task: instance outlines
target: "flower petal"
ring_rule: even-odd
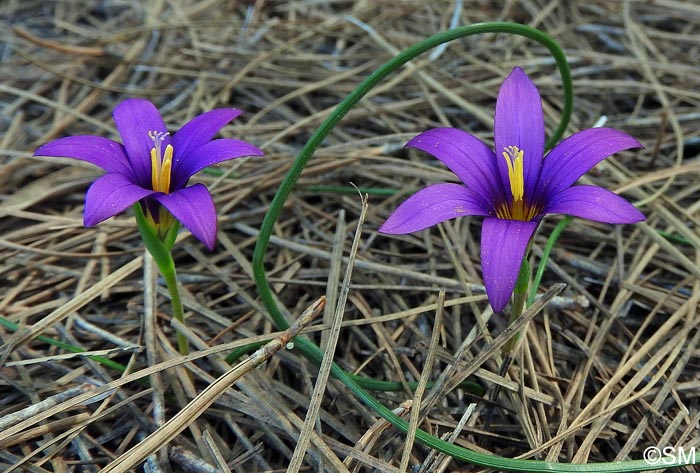
[[[473,191],[462,185],[449,183],[431,185],[419,191],[410,197],[399,206],[379,229],[379,232],[390,234],[404,234],[421,230],[450,219],[462,216],[488,216],[489,214],[482,203],[480,197]]]
[[[551,196],[569,187],[574,183],[584,174],[598,163],[607,157],[617,152],[632,148],[642,147],[641,143],[634,138],[622,132],[608,128],[591,128],[576,133],[561,142],[550,151],[544,159],[539,184],[539,191]]]
[[[86,194],[84,216],[84,224],[89,227],[101,222],[120,213],[139,200],[148,196],[154,193],[154,191],[140,187],[132,182],[129,177],[118,173],[109,173],[100,177],[91,185]]]
[[[516,146],[523,151],[523,163],[524,195],[531,195],[536,186],[544,153],[545,136],[544,129],[544,120],[540,95],[536,87],[522,69],[516,67],[504,81],[499,91],[496,105],[494,121],[494,131],[495,151],[504,189],[510,198],[510,184],[507,161],[502,155],[506,147]]]
[[[113,114],[115,122],[138,182],[145,187],[151,185],[151,165],[150,150],[155,147],[153,139],[149,136],[149,132],[167,133],[166,125],[156,107],[150,102],[144,99],[127,99],[115,107]],[[163,143],[163,148],[170,142],[170,138],[166,137]]]
[[[197,184],[168,194],[157,193],[152,197],[160,203],[191,232],[194,236],[205,244],[210,250],[214,249],[216,238],[217,217],[212,197],[207,188],[201,184]]]
[[[496,157],[488,145],[472,135],[459,129],[445,127],[432,129],[418,135],[407,143],[406,147],[415,148],[430,153],[445,164],[450,170],[454,172],[465,185],[477,193],[487,202],[493,203],[494,199],[501,200],[504,196],[500,180],[500,175],[496,165]]]
[[[553,197],[548,203],[544,210],[545,213],[561,213],[600,222],[616,224],[627,224],[639,222],[645,220],[645,216],[630,203],[618,195],[606,189],[595,186],[580,185],[568,188]]]
[[[81,160],[97,166],[108,172],[116,172],[131,176],[132,172],[128,158],[122,145],[110,139],[96,136],[71,136],[52,141],[38,148],[33,155],[38,156],[65,157]]]
[[[204,113],[195,117],[180,128],[172,138],[172,144],[174,148],[175,155],[186,156],[193,150],[209,142],[219,131],[223,126],[244,112],[241,110],[229,108],[227,109],[215,109]]]
[[[219,140],[210,141],[203,145],[193,149],[187,155],[183,155],[178,152],[178,148],[174,146],[175,152],[172,174],[172,180],[171,189],[177,189],[184,186],[189,178],[197,172],[209,166],[223,161],[246,156],[260,156],[264,154],[259,148],[249,143],[240,140],[232,139],[217,139]]]
[[[494,312],[500,312],[505,308],[514,289],[523,258],[528,244],[540,221],[505,220],[497,218],[485,218],[482,226],[481,245],[481,257],[484,282],[488,298]]]

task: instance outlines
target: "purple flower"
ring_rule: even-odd
[[[260,156],[264,153],[254,145],[235,139],[212,139],[222,127],[243,112],[236,109],[215,109],[195,117],[171,137],[159,112],[151,102],[143,99],[129,99],[120,103],[113,111],[114,121],[124,144],[106,138],[94,136],[72,136],[53,141],[36,150],[35,155],[75,158],[96,165],[108,172],[93,183],[86,194],[84,220],[85,226],[92,226],[120,213],[139,200],[149,221],[156,226],[162,235],[176,218],[210,249],[215,246],[217,218],[212,198],[207,188],[201,184],[187,185],[189,178],[200,170],[220,162],[244,156]]]
[[[544,157],[544,122],[540,95],[532,82],[520,68],[515,68],[502,85],[497,98],[494,122],[495,153],[484,143],[469,133],[454,128],[436,128],[420,134],[405,145],[433,154],[457,175],[464,185],[450,183],[436,184],[421,190],[404,201],[378,230],[388,234],[403,234],[418,231],[459,216],[484,216],[481,243],[482,271],[487,294],[494,311],[503,310],[512,294],[523,257],[539,223],[545,214],[560,213],[607,223],[635,223],[645,219],[644,215],[624,199],[602,187],[583,185],[571,186],[584,174],[602,160],[616,152],[642,146],[637,140],[624,133],[609,128],[594,128],[581,131],[562,141]]]

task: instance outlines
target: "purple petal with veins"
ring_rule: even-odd
[[[38,148],[34,154],[40,156],[63,157],[77,159],[97,166],[108,172],[117,172],[131,177],[133,173],[124,148],[121,144],[106,138],[94,136],[83,136],[79,135],[57,139]]]
[[[633,148],[641,147],[641,143],[634,138],[622,132],[607,128],[590,128],[577,133],[563,140],[548,153],[543,162],[538,188],[538,192],[548,195],[554,195],[569,187],[599,162],[617,152]]]
[[[505,308],[513,291],[527,247],[538,225],[539,221],[527,221],[507,220],[496,218],[485,218],[482,225],[481,246],[481,260],[484,283],[490,304],[495,312],[500,312]]]
[[[459,184],[446,183],[433,185],[425,188],[410,197],[399,206],[379,229],[381,233],[396,234],[402,234],[409,233],[424,229],[450,219],[466,215],[488,216],[488,211],[484,207],[479,196],[469,189]]]
[[[150,152],[154,145],[154,140],[150,133],[166,134],[168,130],[157,108],[150,102],[144,99],[127,99],[119,104],[113,111],[113,117],[134,172],[137,182],[142,186],[147,187],[151,181],[151,157]],[[163,149],[169,143],[170,138],[166,136],[163,142]]]
[[[209,166],[225,161],[241,157],[250,156],[262,156],[264,152],[252,144],[240,140],[230,139],[217,139],[219,140],[210,141],[203,145],[193,149],[188,155],[182,156],[177,153],[177,148],[175,148],[175,156],[172,175],[172,189],[178,189],[185,185],[190,177],[199,171]]]
[[[206,187],[200,183],[168,194],[156,194],[152,197],[159,202],[197,238],[205,244],[210,250],[214,249],[216,238],[217,215],[211,195]]]
[[[131,179],[123,174],[115,173],[108,173],[96,180],[90,187],[87,192],[86,197],[84,215],[84,224],[89,227],[101,222],[122,212],[136,202],[155,193],[154,191],[143,188],[133,183]]]
[[[175,150],[176,155],[186,156],[195,149],[202,146],[211,141],[221,128],[244,112],[241,110],[229,108],[225,109],[217,109],[205,112],[195,117],[180,128],[172,138],[172,144]]]
[[[430,153],[442,162],[459,177],[462,182],[473,191],[479,194],[485,202],[490,202],[493,195],[503,194],[499,179],[499,173],[493,151],[483,142],[469,133],[453,128],[437,128],[429,130],[418,135],[407,143],[406,147],[418,149]]]
[[[500,88],[496,104],[494,120],[494,131],[495,153],[504,188],[508,193],[510,188],[507,163],[502,154],[507,147],[516,146],[523,152],[523,173],[525,194],[530,195],[536,187],[543,158],[545,138],[544,129],[544,120],[540,95],[535,86],[522,69],[516,67],[505,80]]]
[[[561,213],[595,221],[613,224],[627,224],[636,223],[644,220],[645,216],[631,204],[618,195],[606,189],[596,186],[578,185],[564,190],[549,200],[544,212],[549,213]]]

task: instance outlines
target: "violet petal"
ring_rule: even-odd
[[[114,120],[139,184],[143,186],[150,186],[152,173],[150,151],[154,146],[154,142],[149,134],[150,132],[167,133],[167,128],[160,114],[155,106],[147,100],[134,98],[125,100],[116,106],[113,112]],[[166,137],[163,142],[162,149],[170,142],[170,138]]]
[[[212,197],[207,188],[201,184],[193,185],[168,194],[157,193],[152,197],[158,201],[198,239],[204,243],[210,250],[214,249],[216,238],[217,217]]]
[[[132,182],[129,177],[118,173],[108,173],[94,181],[87,192],[85,201],[84,220],[84,225],[89,227],[101,222],[120,213],[136,202],[154,193],[154,191],[140,187]]]
[[[481,259],[484,283],[490,304],[495,312],[500,312],[505,308],[514,289],[523,258],[528,244],[538,225],[539,221],[504,220],[497,218],[485,218],[482,225],[481,246]]]
[[[496,166],[496,158],[490,147],[477,138],[470,134],[458,129],[444,127],[429,130],[418,135],[407,143],[406,147],[415,148],[430,153],[446,165],[468,187],[480,195],[487,202],[492,202],[496,199],[502,200],[505,195],[502,189],[499,172]]]
[[[494,122],[494,130],[495,152],[504,188],[507,195],[511,197],[507,162],[502,154],[508,146],[517,146],[523,153],[523,163],[524,195],[531,195],[536,187],[544,152],[545,137],[544,128],[544,120],[540,95],[536,87],[522,69],[516,67],[504,81],[499,91],[496,104]]]
[[[631,148],[641,147],[640,143],[634,138],[622,132],[608,128],[590,128],[574,134],[562,141],[549,152],[545,158],[542,167],[539,184],[541,195],[552,196],[574,184],[578,179],[598,163],[614,153]]]
[[[419,191],[407,199],[396,209],[379,229],[379,232],[391,234],[402,234],[409,233],[424,229],[450,219],[462,216],[486,216],[490,215],[484,208],[480,198],[475,192],[462,185],[449,183],[431,185]]]
[[[200,114],[185,124],[176,132],[172,138],[172,142],[175,156],[186,156],[193,150],[211,141],[221,128],[238,116],[243,113],[242,110],[229,108],[227,109],[216,109]]]
[[[264,154],[262,150],[251,144],[240,140],[232,139],[217,139],[219,140],[210,141],[203,145],[191,150],[188,155],[183,155],[179,154],[176,148],[172,174],[172,180],[171,189],[178,189],[184,186],[189,178],[197,172],[209,166],[228,160],[246,156],[260,156]]]
[[[42,156],[63,157],[77,159],[95,165],[108,172],[116,172],[129,176],[133,174],[129,161],[124,148],[120,143],[103,137],[93,136],[70,136],[52,141],[40,147],[35,151],[34,155]]]
[[[615,224],[630,224],[645,220],[645,216],[630,203],[618,195],[606,189],[597,186],[579,185],[566,189],[550,199],[544,210],[545,213],[561,213],[600,222]]]

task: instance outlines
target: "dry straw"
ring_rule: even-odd
[[[308,413],[317,411],[299,472],[316,469],[397,471],[402,463],[436,472],[466,467],[435,458],[423,447],[405,448],[406,437],[374,416],[341,385],[329,378],[320,401],[310,402],[319,371],[293,351],[284,350],[231,386],[215,381],[230,369],[222,360],[234,347],[276,338],[251,279],[251,261],[260,222],[295,153],[338,102],[392,53],[448,26],[455,2],[227,2],[29,2],[0,2],[0,98],[0,316],[11,324],[0,329],[0,471],[98,471],[109,463],[136,462],[162,448],[148,463],[157,472],[194,466],[194,471],[279,471],[288,467]],[[481,291],[477,224],[467,219],[445,223],[442,230],[391,239],[375,231],[406,194],[424,185],[449,180],[451,174],[424,155],[400,151],[407,140],[427,128],[446,125],[467,129],[488,140],[495,93],[507,71],[522,66],[542,91],[547,125],[553,128],[562,109],[559,80],[547,52],[530,41],[490,34],[451,44],[438,57],[424,57],[393,76],[344,118],[308,165],[277,223],[265,261],[267,273],[290,322],[320,297],[349,291],[333,359],[346,369],[380,380],[413,382],[428,377],[445,385],[426,389],[421,410],[403,403],[418,400],[398,383],[396,392],[377,393],[383,403],[419,425],[460,445],[505,456],[591,463],[636,458],[651,444],[698,446],[697,369],[700,275],[698,131],[700,8],[691,2],[611,2],[526,0],[518,2],[464,2],[461,24],[498,19],[519,21],[547,32],[564,46],[572,66],[577,94],[570,132],[591,126],[601,117],[644,142],[645,151],[619,154],[591,172],[587,182],[617,190],[643,205],[646,223],[620,229],[576,220],[564,231],[550,259],[540,293],[560,282],[568,284],[558,300],[528,322],[521,353],[505,376],[498,375],[498,350],[492,347],[505,322],[490,313]],[[221,133],[263,146],[267,155],[197,177],[211,187],[220,213],[218,247],[209,254],[184,233],[175,251],[193,355],[179,358],[160,280],[149,322],[154,336],[144,337],[143,252],[132,217],[123,215],[90,230],[81,227],[84,190],[99,173],[89,166],[66,166],[65,161],[29,158],[38,145],[65,135],[98,134],[116,138],[109,112],[125,96],[144,96],[158,105],[168,123],[182,123],[205,110],[228,105],[247,110],[244,118]],[[455,386],[466,369],[481,387],[502,386],[491,431],[484,432],[478,396]],[[351,230],[360,222],[363,205],[349,181],[370,195],[350,281],[340,285],[340,268],[350,264]],[[127,369],[124,373],[45,342],[47,338],[78,346],[94,355],[109,356]],[[305,334],[320,344],[339,319],[331,317]],[[533,248],[535,263],[558,216],[544,224]],[[337,235],[339,209],[345,212],[346,234]],[[162,384],[138,382],[158,373]],[[433,324],[440,306],[442,323]]]

